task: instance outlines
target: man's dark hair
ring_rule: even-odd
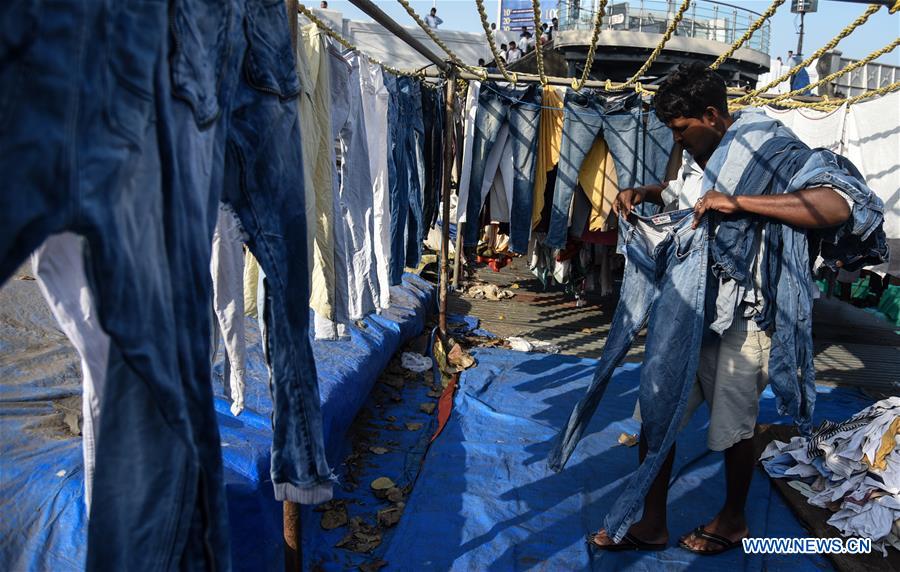
[[[701,62],[693,62],[689,64],[682,64],[665,78],[654,97],[653,104],[659,119],[667,123],[678,117],[700,118],[708,107],[713,107],[727,115],[727,90],[724,78]]]

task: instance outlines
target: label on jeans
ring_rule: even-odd
[[[671,223],[671,217],[667,214],[660,214],[652,217],[651,219],[653,223],[657,225]]]

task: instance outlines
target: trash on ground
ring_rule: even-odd
[[[433,365],[432,358],[412,352],[404,352],[401,357],[401,364],[403,368],[417,373],[421,373],[427,371],[432,368]]]

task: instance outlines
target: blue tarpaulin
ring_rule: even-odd
[[[403,517],[382,553],[388,570],[477,570],[481,571],[556,570],[816,570],[832,568],[825,556],[793,555],[745,555],[739,549],[716,557],[697,556],[677,547],[677,537],[710,520],[722,505],[725,489],[721,453],[712,453],[705,447],[708,413],[704,405],[679,437],[669,499],[670,548],[658,553],[601,553],[590,550],[584,536],[596,529],[637,463],[637,448],[617,445],[620,433],[638,433],[638,424],[632,418],[639,379],[639,364],[628,364],[618,369],[582,441],[564,470],[557,474],[547,468],[546,459],[551,443],[589,383],[596,361],[559,355],[524,353],[498,349],[481,349],[474,352],[478,366],[463,373],[450,422],[430,448]],[[751,535],[759,537],[803,537],[807,534],[760,469],[754,473],[747,513]],[[844,419],[872,402],[857,391],[819,387],[815,421]],[[773,394],[767,389],[761,403],[760,423],[786,422],[775,413]]]
[[[0,291],[3,319],[0,323],[0,349],[6,357],[0,365],[0,531],[0,569],[22,571],[59,571],[84,569],[86,529],[81,442],[72,426],[80,409],[80,375],[77,355],[61,334],[33,282],[12,281]],[[229,403],[221,397],[222,362],[215,367],[218,395],[216,402],[222,443],[234,568],[238,570],[283,570],[281,503],[275,501],[269,476],[271,400],[255,322],[247,319],[249,349],[245,411],[235,418],[229,411]],[[350,341],[313,343],[319,378],[327,453],[332,465],[337,465],[347,449],[344,434],[390,358],[403,343],[421,332],[434,300],[434,287],[415,275],[404,275],[404,284],[391,290],[392,307],[381,314],[367,317],[361,327],[352,327]]]

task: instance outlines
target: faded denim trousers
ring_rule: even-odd
[[[464,229],[465,246],[476,246],[480,232],[479,217],[486,196],[481,192],[486,178],[493,180],[497,172],[487,172],[488,158],[502,128],[507,125],[515,170],[510,211],[510,250],[522,254],[526,253],[531,231],[531,217],[534,187],[534,176],[542,95],[540,86],[532,85],[525,88],[507,88],[485,83],[479,93],[472,150],[472,164],[468,198],[466,205],[466,219],[468,223]]]
[[[385,84],[390,94],[388,114],[390,126],[390,142],[391,156],[388,163],[389,183],[391,256],[390,279],[391,285],[400,285],[405,266],[415,267],[419,263],[424,235],[423,208],[423,193],[424,171],[422,160],[423,154],[424,128],[422,116],[420,86],[413,78],[395,78],[385,73]]]
[[[708,234],[706,218],[695,231],[691,229],[693,210],[680,210],[647,218],[636,215],[620,219],[623,241],[619,251],[626,256],[627,262],[619,301],[603,353],[585,395],[574,408],[567,425],[560,434],[548,460],[551,470],[560,471],[570,457],[601,400],[612,374],[626,354],[640,330],[647,325],[645,360],[641,370],[639,401],[643,424],[642,431],[648,445],[648,454],[610,509],[603,524],[615,542],[621,541],[631,524],[639,518],[645,496],[674,442],[695,380],[704,328],[704,315],[708,254]]]
[[[96,445],[97,461],[88,535],[87,569],[231,568],[222,464],[211,381],[210,346],[212,288],[209,270],[212,238],[221,188],[240,218],[252,249],[275,284],[270,301],[278,318],[271,345],[280,350],[275,357],[273,476],[280,499],[290,496],[278,487],[330,488],[330,472],[325,461],[315,370],[308,344],[305,229],[301,170],[281,166],[300,164],[300,143],[294,99],[298,90],[284,8],[280,1],[246,0],[205,4],[195,0],[177,2],[74,2],[4,4],[0,30],[0,170],[7,178],[6,191],[0,193],[0,280],[6,280],[47,235],[69,230],[85,237],[85,270],[100,324],[111,340]]]
[[[423,147],[424,165],[423,210],[424,237],[437,221],[442,187],[443,143],[444,121],[444,100],[443,89],[421,89],[424,133]]]
[[[614,160],[619,187],[623,189],[660,181],[664,178],[666,167],[673,143],[671,131],[651,112],[645,127],[640,98],[633,95],[612,99],[608,99],[594,90],[583,90],[576,92],[568,89],[564,105],[565,116],[560,151],[560,158],[548,232],[545,244],[554,248],[563,248],[567,240],[570,211],[582,164],[598,136],[602,135]]]

